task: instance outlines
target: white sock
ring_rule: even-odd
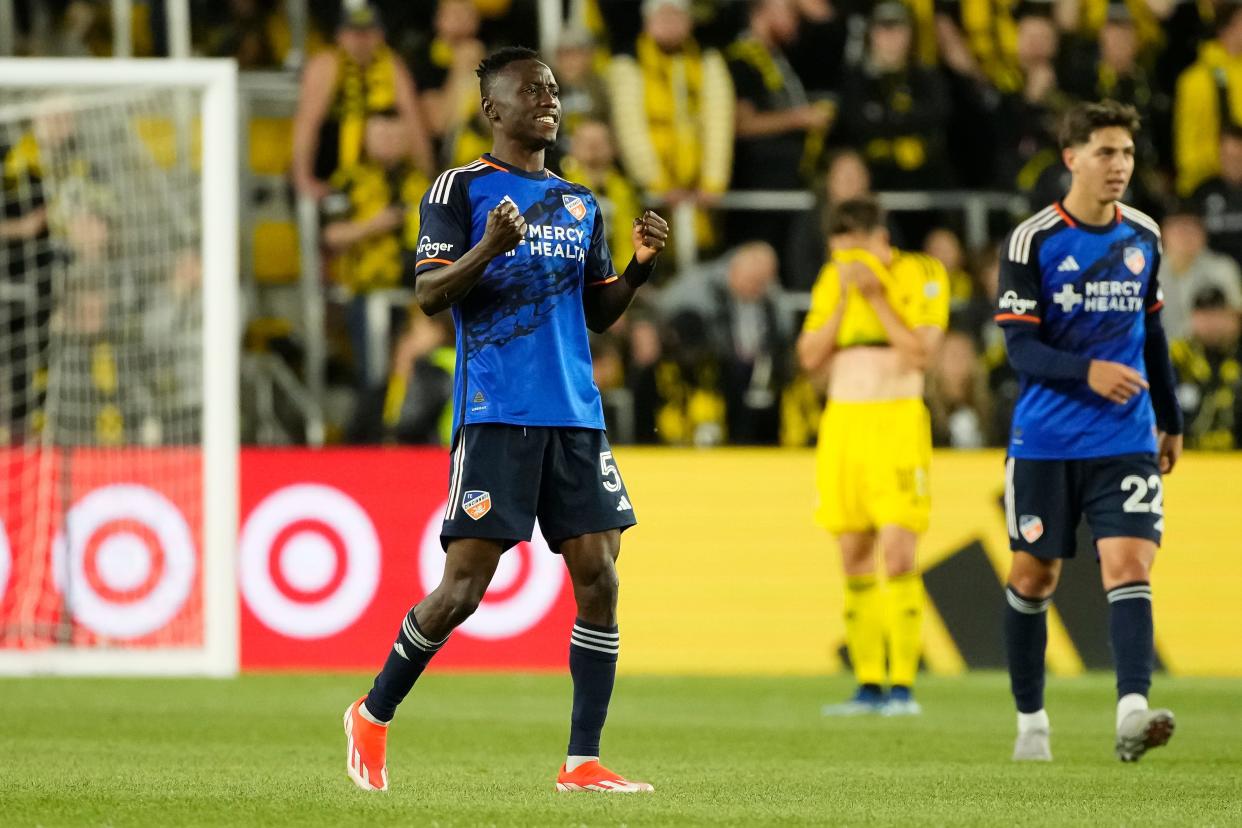
[[[599,756],[587,756],[569,755],[566,760],[565,765],[567,772],[572,772],[580,766],[592,761],[598,761]]]
[[[359,704],[359,714],[366,720],[370,722],[384,727],[388,726],[388,722],[382,722],[375,718],[366,707],[364,702]]]
[[[1148,709],[1148,701],[1146,697],[1137,693],[1131,693],[1123,696],[1118,700],[1116,717],[1117,727],[1120,728],[1122,722],[1129,714],[1136,710],[1144,710]]]
[[[1033,713],[1018,713],[1018,729],[1019,733],[1024,733],[1036,730],[1050,730],[1050,721],[1047,713],[1045,709],[1041,709]]]

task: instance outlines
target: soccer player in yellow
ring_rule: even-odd
[[[949,290],[946,270],[935,258],[891,248],[883,212],[873,199],[856,199],[840,203],[829,216],[830,259],[819,275],[797,349],[802,368],[812,377],[828,375],[828,402],[821,421],[817,453],[817,519],[839,542],[846,583],[844,610],[848,649],[859,688],[848,702],[823,708],[825,715],[914,715],[922,711],[911,693],[920,655],[924,595],[915,553],[917,540],[929,523],[930,418],[923,402],[924,372],[941,339],[948,317]],[[884,563],[886,579],[877,576],[877,544]]]

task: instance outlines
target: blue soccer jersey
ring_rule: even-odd
[[[998,303],[995,319],[1001,325],[1036,325],[1041,339],[1047,346],[1089,358],[1123,363],[1146,375],[1144,359],[1145,314],[1159,311],[1161,304],[1157,274],[1161,252],[1159,228],[1152,218],[1123,204],[1118,206],[1115,220],[1104,227],[1078,223],[1057,202],[1022,223],[1009,235],[1002,249]],[[1008,454],[1017,458],[1065,460],[1155,452],[1155,414],[1146,390],[1120,406],[1096,394],[1082,380],[1047,380],[1021,375],[1021,390],[1013,418]]]
[[[589,190],[545,171],[534,173],[509,166],[486,154],[476,162],[443,173],[422,198],[416,271],[417,275],[452,263],[482,239],[489,212],[507,200],[516,205],[528,224],[527,235],[515,250],[489,262],[479,282],[452,309],[457,337],[455,384],[455,426],[483,423],[604,429],[601,397],[594,382],[582,293],[616,278],[606,240],[604,223],[598,202]]]

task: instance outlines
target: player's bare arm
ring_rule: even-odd
[[[584,292],[583,301],[587,327],[598,334],[607,330],[630,305],[639,288],[647,281],[654,266],[655,260],[666,244],[668,236],[668,223],[654,211],[646,210],[642,216],[635,219],[633,224],[632,239],[634,250],[633,258],[620,277],[605,284],[588,286]]]
[[[800,366],[807,375],[813,378],[818,378],[829,368],[832,356],[837,350],[836,344],[846,305],[846,295],[845,284],[842,279],[840,294],[835,309],[827,321],[817,329],[803,332],[799,337],[796,344],[796,351]]]
[[[515,249],[526,234],[526,222],[513,203],[506,202],[489,212],[484,234],[478,243],[452,264],[419,275],[415,285],[415,299],[423,312],[431,316],[445,309],[465,296],[481,278],[488,264],[495,258]]]
[[[938,328],[930,327],[910,328],[900,317],[889,300],[883,284],[874,272],[863,262],[849,262],[842,268],[843,280],[854,287],[873,309],[885,330],[892,347],[900,353],[904,362],[913,370],[924,371],[942,336]]]

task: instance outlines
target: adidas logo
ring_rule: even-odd
[[[627,511],[632,510],[632,506],[625,495],[622,495],[620,499],[616,511]]]
[[[394,644],[394,648],[397,653],[403,658],[408,661],[409,659],[408,655],[407,655],[401,642],[399,641]]]
[[[1060,272],[1079,271],[1080,268],[1073,255],[1068,255],[1059,265],[1057,269]]]

